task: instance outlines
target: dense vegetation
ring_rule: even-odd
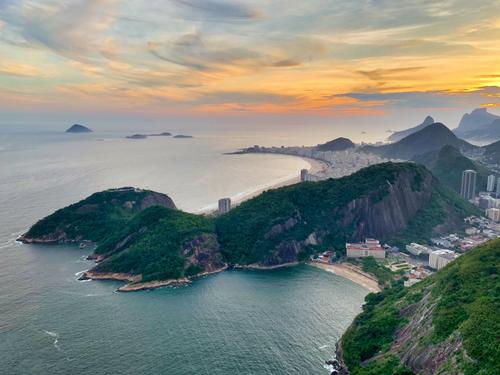
[[[439,370],[448,373],[462,372],[467,375],[480,374],[500,374],[500,322],[497,315],[500,310],[500,280],[499,276],[500,254],[500,239],[491,241],[467,253],[431,277],[410,288],[406,289],[398,282],[381,293],[368,295],[363,310],[343,336],[342,343],[344,359],[353,374],[382,374],[379,369],[388,366],[399,367],[398,354],[400,349],[392,347],[394,338],[398,330],[404,328],[412,318],[424,326],[413,327],[416,336],[408,338],[415,346],[411,355],[418,356],[419,350],[430,350],[431,356],[436,345],[449,345],[454,338],[459,337],[462,341],[462,347],[450,354],[449,358],[443,358]],[[422,310],[412,307],[419,305],[428,306],[432,312],[431,318],[410,315]],[[361,361],[368,361],[366,366],[360,366]],[[429,324],[430,328],[426,329],[425,324]]]
[[[422,175],[428,173],[422,168],[408,163],[384,163],[367,168],[347,177],[317,182],[304,183],[265,192],[259,196],[243,203],[237,208],[217,218],[216,224],[218,237],[225,257],[232,263],[253,263],[264,259],[274,252],[277,245],[286,241],[304,241],[313,231],[326,234],[321,246],[343,249],[346,241],[352,240],[354,225],[340,225],[342,209],[355,198],[367,197],[373,202],[380,202],[388,193],[389,186],[403,173],[410,173],[413,177],[414,189],[419,189]],[[290,219],[297,222],[285,231],[271,236],[273,227],[285,223]]]
[[[378,262],[375,258],[371,257],[367,257],[361,259],[362,270],[373,275],[378,279],[380,284],[385,285],[392,281],[394,277],[394,273],[389,269],[383,265]]]
[[[443,184],[456,192],[460,192],[462,171],[469,169],[477,171],[477,188],[483,190],[486,188],[486,183],[488,175],[492,174],[491,170],[483,165],[468,158],[460,153],[458,149],[452,146],[448,145],[437,151],[433,151],[415,158],[416,162],[425,165]]]
[[[175,207],[167,196],[156,193],[131,189],[110,190],[95,194],[84,200],[54,213],[33,226],[24,237],[63,242],[90,240],[97,242],[98,246],[95,252],[99,259],[108,258],[97,267],[98,271],[142,274],[144,280],[178,277],[196,273],[204,267],[200,262],[188,264],[184,261],[190,255],[181,253],[181,243],[191,237],[206,233],[201,246],[212,254],[215,250],[224,261],[231,264],[253,264],[273,265],[305,259],[314,252],[334,248],[341,254],[346,242],[361,239],[373,232],[363,233],[365,226],[359,227],[361,221],[372,221],[372,225],[378,225],[379,215],[367,216],[365,212],[380,204],[380,212],[395,202],[385,200],[392,188],[397,190],[400,198],[425,191],[427,203],[418,198],[422,207],[417,213],[397,212],[396,216],[408,217],[408,226],[399,235],[392,224],[378,228],[381,240],[394,243],[430,237],[435,226],[450,220],[450,214],[458,220],[456,225],[460,225],[463,217],[470,213],[468,204],[441,187],[425,168],[412,163],[384,163],[367,168],[344,178],[304,183],[269,191],[240,205],[228,213],[215,218],[188,214],[177,210],[144,208],[158,200],[163,205]],[[349,206],[355,199],[363,205],[361,210],[358,205]],[[398,201],[398,206],[406,203]]]
[[[419,211],[417,215],[409,222],[407,227],[394,236],[390,241],[394,245],[404,248],[404,245],[412,242],[421,243],[428,243],[438,225],[441,227],[440,232],[447,233],[455,231],[462,226],[461,219],[468,216],[475,215],[479,215],[480,211],[444,186],[437,185],[430,200],[426,206]],[[453,217],[449,215],[450,211],[454,213]]]
[[[94,241],[101,241],[108,237],[110,233],[113,233],[123,227],[140,209],[140,205],[127,205],[126,202],[139,202],[152,192],[146,191],[136,191],[132,189],[120,191],[114,190],[108,190],[96,193],[87,198],[65,208],[59,210],[36,223],[24,236],[30,238],[42,237],[48,234],[55,234],[64,233],[65,239],[70,240],[77,240],[84,239]]]
[[[125,249],[111,256],[96,267],[96,271],[105,272],[116,272],[134,274],[142,274],[142,281],[161,280],[189,276],[203,271],[203,268],[186,268],[185,258],[180,252],[182,243],[202,234],[214,234],[214,225],[212,220],[204,216],[191,214],[176,210],[156,206],[147,209],[140,213],[117,233],[116,233],[96,249],[96,253],[108,253],[113,251],[119,241],[125,238],[130,238]]]

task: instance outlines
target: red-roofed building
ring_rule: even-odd
[[[354,258],[367,257],[371,256],[375,258],[385,258],[385,251],[378,240],[369,238],[364,241],[366,242],[356,243],[346,243],[347,257]]]

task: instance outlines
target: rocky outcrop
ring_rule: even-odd
[[[227,266],[222,259],[219,249],[219,244],[215,234],[201,234],[188,241],[185,241],[181,246],[181,254],[186,260],[186,270],[190,267],[196,267],[204,272],[213,272]]]
[[[421,182],[418,190],[413,187],[414,182],[412,176],[408,174],[401,174],[393,184],[388,183],[388,189],[387,193],[381,200],[377,201],[373,197],[367,196],[356,199],[350,202],[342,211],[340,225],[345,226],[354,225],[355,229],[352,238],[355,241],[363,241],[366,237],[381,238],[386,238],[395,233],[405,228],[410,220],[414,217],[418,210],[424,206],[431,199],[433,179],[432,175],[427,174]]]

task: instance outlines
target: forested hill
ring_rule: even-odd
[[[216,217],[191,214],[176,210],[168,197],[162,194],[133,190],[111,190],[95,194],[85,200],[56,212],[34,225],[23,238],[27,242],[73,242],[91,240],[99,244],[94,255],[100,261],[95,272],[116,272],[142,276],[143,281],[161,278],[177,278],[215,270],[227,263],[231,265],[246,265],[273,266],[305,259],[312,253],[325,249],[337,249],[340,256],[344,250],[345,242],[361,240],[367,237],[375,237],[387,242],[398,244],[414,241],[427,241],[437,230],[458,230],[463,224],[463,218],[475,212],[474,208],[451,191],[441,185],[425,167],[410,163],[385,163],[372,166],[346,177],[316,182],[308,182],[268,191],[243,203],[226,214]]]
[[[498,315],[500,308],[500,238],[473,249],[427,279],[409,288],[404,288],[400,281],[381,293],[368,295],[363,310],[343,336],[338,354],[349,368],[351,375],[408,374],[448,374],[487,375],[500,374],[500,322]]]
[[[410,241],[426,241],[432,236],[436,227],[446,230],[446,224],[457,230],[463,217],[475,212],[471,206],[439,183],[426,168],[412,163],[383,163],[366,168],[346,177],[317,182],[308,182],[266,192],[242,204],[237,208],[216,219],[217,234],[223,254],[231,263],[257,263],[272,265],[306,258],[313,249],[344,249],[345,242],[361,240],[367,237],[374,237],[386,241],[399,244]]]

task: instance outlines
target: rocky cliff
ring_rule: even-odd
[[[459,225],[462,218],[475,210],[440,184],[424,167],[406,163],[386,163],[367,168],[347,177],[312,183],[306,183],[267,192],[247,202],[216,220],[217,232],[223,254],[229,262],[241,264],[258,263],[268,266],[303,259],[316,249],[331,248],[343,251],[346,241],[356,241],[371,237],[394,243],[404,240],[414,240],[428,239],[444,222]]]
[[[347,365],[352,375],[397,374],[419,374],[423,375],[444,374],[463,374],[468,375],[500,373],[500,321],[496,313],[500,310],[499,277],[500,255],[500,240],[495,240],[475,248],[429,278],[409,288],[404,288],[399,282],[377,295],[370,294],[367,298],[363,310],[343,336],[338,347],[338,354],[341,361]]]

